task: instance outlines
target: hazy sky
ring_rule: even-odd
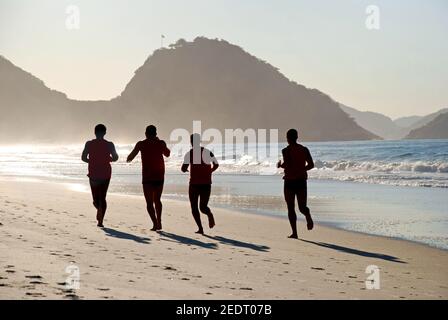
[[[448,0],[442,0],[311,0],[307,1],[295,0],[163,0],[157,1],[137,0],[0,0],[0,53],[15,64],[39,77],[51,88],[64,92],[71,98],[95,100],[112,98],[120,94],[137,69],[155,49],[160,48],[160,34],[166,35],[165,44],[173,43],[180,38],[192,40],[197,36],[223,39],[240,46],[250,53],[274,65],[289,78],[308,87],[316,88],[330,95],[337,101],[359,109],[377,111],[393,117],[416,114],[422,115],[448,106]],[[370,30],[365,27],[367,5],[376,5],[380,10],[380,30]],[[66,23],[68,5],[77,5],[80,11],[80,30],[67,30]]]

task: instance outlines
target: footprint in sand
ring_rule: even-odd
[[[246,287],[243,287],[239,288],[239,290],[248,291],[252,291],[253,289],[254,288]]]
[[[65,295],[65,297],[69,296],[69,297],[73,296],[77,296],[76,295],[73,289],[60,289],[62,293],[66,294]]]
[[[19,287],[23,289],[27,289],[34,290],[35,288],[35,286],[33,285],[23,285]]]
[[[214,286],[210,286],[207,288],[212,289],[220,289],[221,287],[222,286],[215,285]]]
[[[0,287],[12,287],[12,285],[7,284],[3,283],[0,283]]]
[[[164,269],[165,270],[172,271],[176,271],[178,270],[174,268],[169,266],[165,266]]]
[[[32,292],[31,292],[26,292],[27,297],[28,296],[35,297],[44,297],[46,296],[41,293],[37,292],[36,293]]]

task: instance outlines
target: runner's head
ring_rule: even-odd
[[[200,146],[201,141],[201,137],[200,134],[196,133],[195,133],[191,135],[190,138],[191,145],[194,147],[196,147]]]
[[[295,129],[289,129],[287,132],[287,138],[288,144],[293,144],[297,142],[298,136],[298,131]]]
[[[103,138],[105,135],[107,130],[105,125],[101,124],[97,124],[99,125],[96,125],[94,131],[97,138]]]
[[[147,138],[154,137],[158,136],[157,135],[157,130],[155,126],[153,125],[149,125],[146,129],[145,134]]]

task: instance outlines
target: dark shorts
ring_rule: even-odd
[[[284,180],[284,188],[293,191],[307,189],[307,180],[305,179],[297,179],[295,180]]]
[[[210,209],[208,207],[208,203],[210,198],[211,192],[211,184],[189,184],[189,198],[193,214],[199,214],[199,210],[206,214],[210,213]],[[199,206],[197,205],[199,200]]]
[[[162,187],[164,184],[164,180],[155,180],[151,181],[143,181],[142,184],[145,185],[153,187]]]
[[[309,210],[307,207],[307,179],[298,179],[296,180],[284,180],[284,196],[287,203],[289,212],[294,213],[295,199],[297,198],[298,205],[300,210],[303,214],[309,214]]]
[[[193,192],[202,193],[200,194],[204,193],[206,194],[211,192],[211,184],[190,184],[189,186],[189,190],[191,190]]]
[[[89,178],[90,185],[94,187],[108,187],[110,182],[110,179],[101,179]]]
[[[91,179],[93,178],[89,179],[92,194],[94,206],[96,207],[101,206],[105,207],[104,206],[106,203],[106,197],[110,181],[109,179]]]

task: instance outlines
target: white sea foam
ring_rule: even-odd
[[[365,142],[315,143],[307,145],[311,151],[315,160],[315,169],[311,170],[309,174],[310,178],[406,186],[448,188],[448,141],[444,140],[437,141],[401,141],[393,142],[385,141]],[[84,178],[86,173],[86,166],[80,159],[83,145],[52,146],[48,145],[19,145],[0,147],[0,174],[18,176],[40,176],[54,179],[71,177],[75,179]],[[213,149],[221,165],[218,174],[282,175],[282,170],[276,168],[276,163],[281,157],[281,150],[269,157],[258,157],[254,151],[257,146],[238,146],[229,154],[222,154],[222,146],[215,147]],[[116,145],[121,160],[113,165],[115,174],[132,175],[140,175],[139,156],[133,165],[126,164],[124,160],[133,146],[129,145]],[[173,154],[166,162],[167,173],[179,173],[179,169],[183,161],[183,155]]]

